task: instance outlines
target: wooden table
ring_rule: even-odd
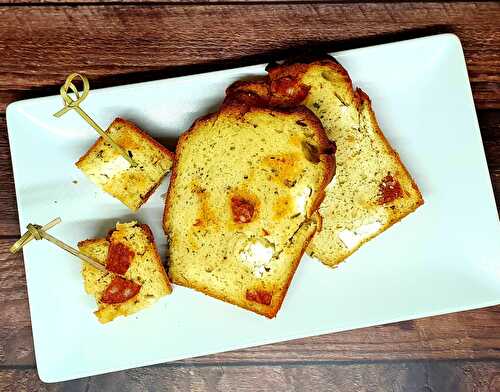
[[[77,70],[87,74],[95,87],[150,80],[269,61],[299,50],[312,47],[329,51],[375,44],[445,32],[455,32],[462,41],[479,118],[488,163],[498,206],[500,198],[500,5],[495,2],[365,2],[255,1],[246,5],[239,1],[130,1],[54,0],[47,2],[40,0],[0,1],[0,302],[0,390],[5,391],[64,390],[71,391],[185,390],[302,391],[500,391],[500,306],[287,342],[56,384],[44,384],[37,378],[22,257],[9,256],[7,248],[19,235],[18,221],[5,118],[6,105],[15,100],[55,93],[67,74]]]

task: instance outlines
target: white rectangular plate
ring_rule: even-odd
[[[79,261],[47,242],[31,243],[24,251],[25,264],[37,364],[42,381],[54,382],[146,365],[308,336],[500,304],[500,228],[461,45],[456,36],[447,34],[332,54],[348,69],[355,85],[363,88],[371,97],[382,129],[418,183],[425,199],[425,205],[398,224],[364,246],[337,269],[330,269],[306,257],[301,262],[280,312],[271,320],[176,285],[173,293],[152,307],[132,316],[102,326],[92,313],[96,308],[94,299],[84,293]],[[167,179],[135,217],[119,202],[98,189],[73,164],[96,139],[96,134],[73,111],[58,119],[51,115],[63,106],[60,96],[15,102],[7,108],[7,118],[21,228],[30,222],[43,224],[60,215],[64,223],[51,230],[52,234],[74,245],[81,239],[103,236],[118,220],[138,219],[152,226],[161,254],[166,247],[161,227],[163,198],[169,184]],[[83,106],[103,127],[119,116],[129,119],[161,141],[177,137],[198,117],[216,108],[230,83],[243,77],[264,73],[264,65],[248,67],[91,91]]]

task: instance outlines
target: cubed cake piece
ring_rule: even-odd
[[[100,271],[87,263],[83,264],[82,273],[84,280],[85,291],[96,298],[98,309],[95,313],[101,323],[106,323],[121,315],[127,316],[140,310],[152,304],[162,297],[171,293],[172,289],[158,253],[151,230],[147,225],[130,222],[116,225],[116,229],[110,232],[107,238],[92,239],[81,241],[78,245],[80,251],[104,265],[109,272]]]
[[[95,143],[75,164],[81,170],[96,184],[109,194],[118,199],[134,212],[138,210],[143,203],[147,201],[149,197],[159,185],[162,179],[171,169],[173,162],[174,154],[149,136],[132,123],[120,118],[116,118],[106,131],[118,145],[122,147],[138,165],[132,168],[129,163],[120,153],[101,137]]]

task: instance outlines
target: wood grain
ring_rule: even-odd
[[[19,233],[15,194],[4,113],[7,104],[15,100],[54,94],[67,74],[77,70],[87,73],[92,79],[93,88],[165,78],[270,61],[306,49],[334,51],[446,32],[456,33],[462,41],[496,199],[500,207],[500,23],[500,3],[492,1],[460,2],[344,1],[272,0],[240,4],[240,0],[125,0],[124,4],[114,0],[6,0],[0,0],[0,158],[0,353],[0,391],[137,391],[158,390],[227,391],[296,391],[311,390],[455,392],[470,391],[500,391],[500,306],[291,341],[55,384],[44,384],[37,378],[22,256],[10,256],[6,250]]]
[[[0,115],[0,207],[1,214],[0,223],[0,237],[5,236],[19,235],[18,217],[14,183],[12,168],[5,117]]]
[[[499,108],[500,52],[498,45],[500,30],[500,4],[493,2],[450,2],[443,3],[262,4],[242,5],[205,5],[151,6],[127,5],[59,7],[55,6],[31,7],[0,6],[0,50],[2,54],[0,65],[0,110],[4,110],[7,103],[17,99],[54,93],[67,74],[76,70],[88,73],[96,87],[148,80],[267,61],[308,49],[331,51],[399,40],[443,32],[455,32],[462,40],[478,109]],[[213,23],[215,19],[225,23]]]
[[[153,5],[184,5],[217,4],[246,4],[250,3],[271,4],[281,4],[285,3],[289,4],[298,3],[302,4],[309,3],[341,4],[358,3],[362,1],[356,0],[0,0],[0,4],[14,6],[36,6],[57,5],[61,6],[66,5],[74,6],[89,5],[103,5],[107,6],[115,4],[119,4],[140,5],[144,6]],[[405,2],[405,0],[369,0],[362,3],[397,3]],[[424,0],[421,2],[445,2],[442,0]],[[477,0],[474,2],[491,2],[496,0]],[[469,0],[460,0],[457,2],[465,2]]]
[[[34,391],[110,392],[135,391],[224,391],[255,392],[257,385],[259,391],[287,392],[296,391],[342,391],[371,392],[441,392],[445,391],[462,392],[466,391],[483,392],[494,392],[500,390],[500,370],[498,362],[445,361],[441,362],[425,362],[382,363],[368,364],[340,364],[319,366],[311,365],[293,365],[219,366],[215,365],[202,367],[188,366],[162,366],[137,369],[76,380],[64,383],[44,384],[40,381],[33,369],[19,369],[5,370],[0,373],[0,390],[7,391],[29,392]]]
[[[357,330],[303,339],[180,361],[178,363],[204,365],[223,363],[227,364],[290,363],[301,363],[305,361],[322,362],[362,361],[383,359],[389,360],[458,359],[500,359],[500,306],[486,309],[452,314]],[[13,256],[7,252],[12,240],[0,240],[0,321],[0,366],[34,365],[34,359],[24,270],[21,255]]]

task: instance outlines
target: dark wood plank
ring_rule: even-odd
[[[498,207],[500,198],[500,24],[500,5],[494,2],[411,3],[373,0],[362,3],[347,1],[296,1],[302,4],[270,4],[284,1],[270,0],[244,8],[236,1],[160,0],[126,0],[126,6],[114,0],[105,0],[106,6],[84,6],[99,0],[51,0],[48,7],[43,0],[1,0],[0,27],[0,114],[8,103],[18,99],[53,94],[66,74],[78,69],[93,77],[93,87],[100,87],[200,72],[268,61],[308,47],[331,51],[444,32],[456,32],[462,39],[491,175]],[[500,391],[500,306],[484,309],[286,342],[51,385],[41,383],[36,374],[24,272],[21,256],[8,256],[7,249],[12,240],[0,239],[0,390],[32,391],[169,390],[258,390],[461,391]],[[2,206],[0,237],[18,235],[16,204],[4,117],[0,115],[0,202]],[[215,16],[225,21],[224,25],[213,23]],[[175,7],[163,6],[170,3],[177,3]]]
[[[17,207],[11,161],[5,117],[0,115],[0,205],[2,206],[0,209],[1,213],[0,224],[0,236],[13,235],[19,235]]]
[[[244,7],[240,5],[180,5],[176,6],[144,5],[10,7],[0,6],[0,48],[2,55],[0,66],[0,111],[4,110],[7,103],[17,99],[54,93],[67,74],[76,70],[88,73],[94,87],[141,81],[267,61],[309,48],[330,51],[386,42],[444,32],[455,32],[462,40],[478,109],[500,108],[498,96],[500,76],[499,24],[500,6],[499,2],[399,3],[382,3],[323,4],[253,4]],[[221,19],[225,23],[213,23]]]
[[[480,310],[458,313],[339,333],[303,339],[180,361],[179,363],[205,365],[223,363],[239,363],[256,364],[264,362],[269,363],[291,363],[309,361],[319,362],[344,361],[391,360],[454,359],[500,359],[500,306]],[[22,256],[12,256],[7,252],[12,240],[0,240],[0,329],[0,366],[29,366],[34,365],[33,347]]]
[[[500,141],[500,110],[482,110],[478,112],[478,120],[480,125],[483,142],[491,142]],[[500,93],[498,98],[500,100]]]
[[[494,195],[496,200],[497,210],[500,214],[500,141],[483,141],[486,157],[488,165],[493,188]],[[497,133],[500,133],[500,128],[497,128]]]
[[[13,369],[0,371],[0,389],[7,391],[68,391],[77,392],[118,391],[122,392],[159,390],[166,391],[271,391],[275,392],[286,391],[320,391],[420,392],[424,391],[449,392],[491,392],[500,390],[500,363],[492,361],[486,362],[453,361],[432,362],[379,363],[371,364],[295,365],[220,366],[216,365],[203,367],[187,366],[148,367],[54,384],[45,384],[40,381],[34,369]]]
[[[324,3],[333,4],[337,3],[341,4],[346,3],[359,3],[359,0],[0,0],[0,4],[14,6],[35,6],[58,5],[95,5],[97,4],[106,6],[121,3],[136,5],[138,4],[145,5],[180,5],[218,4],[235,4],[256,3],[269,4],[292,3]],[[405,2],[405,0],[365,0],[364,3],[396,3]],[[445,2],[442,0],[419,0],[419,2]],[[491,2],[496,0],[476,0],[476,2]],[[458,0],[464,2],[469,0]]]

